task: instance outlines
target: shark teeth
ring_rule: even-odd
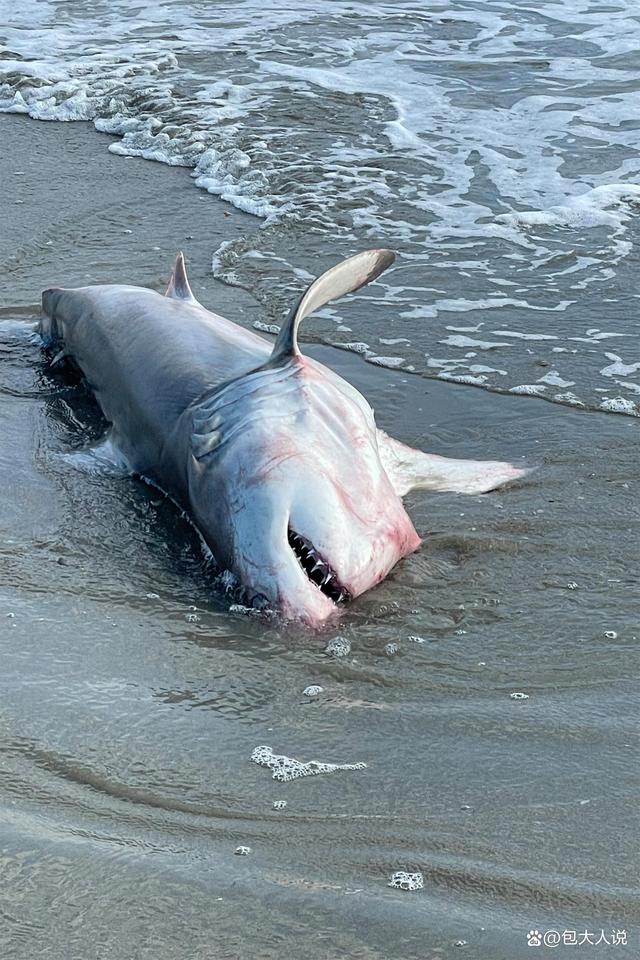
[[[288,532],[288,541],[301,566],[311,581],[327,596],[337,605],[343,604],[352,599],[348,590],[340,584],[337,574],[319,554],[311,542],[291,529]]]

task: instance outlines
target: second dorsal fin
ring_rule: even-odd
[[[313,311],[321,307],[328,302],[360,288],[376,278],[394,262],[395,254],[387,249],[374,249],[357,254],[332,267],[311,283],[283,325],[277,337],[271,357],[271,361],[285,359],[299,354],[297,335],[300,322]]]
[[[187,277],[185,261],[182,251],[180,251],[176,258],[169,284],[165,293],[166,297],[197,303],[197,301],[192,292]]]

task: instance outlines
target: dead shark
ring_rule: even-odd
[[[356,290],[379,276],[395,259],[391,250],[364,251],[332,267],[309,286],[282,327],[273,346],[259,335],[205,309],[191,293],[182,254],[178,255],[166,294],[135,286],[101,285],[44,291],[40,332],[46,344],[57,348],[53,363],[68,356],[83,373],[109,423],[108,444],[135,474],[160,488],[188,512],[221,568],[231,572],[249,606],[274,609],[284,616],[317,627],[334,616],[340,607],[382,581],[399,560],[418,548],[421,541],[401,501],[411,488],[481,494],[524,475],[528,470],[506,462],[452,460],[410,448],[377,429],[371,406],[353,386],[322,364],[300,354],[297,331],[304,318],[329,301]]]

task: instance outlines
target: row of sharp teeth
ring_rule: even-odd
[[[335,573],[326,562],[322,560],[311,543],[300,535],[290,530],[288,535],[289,543],[310,580],[318,586],[320,590],[337,604],[345,603],[351,598],[347,590],[341,586]]]

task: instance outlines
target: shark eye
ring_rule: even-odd
[[[344,604],[352,599],[351,595],[347,589],[341,585],[336,573],[321,556],[310,541],[289,528],[288,535],[289,544],[297,558],[300,565],[310,580],[327,596],[337,605]]]

